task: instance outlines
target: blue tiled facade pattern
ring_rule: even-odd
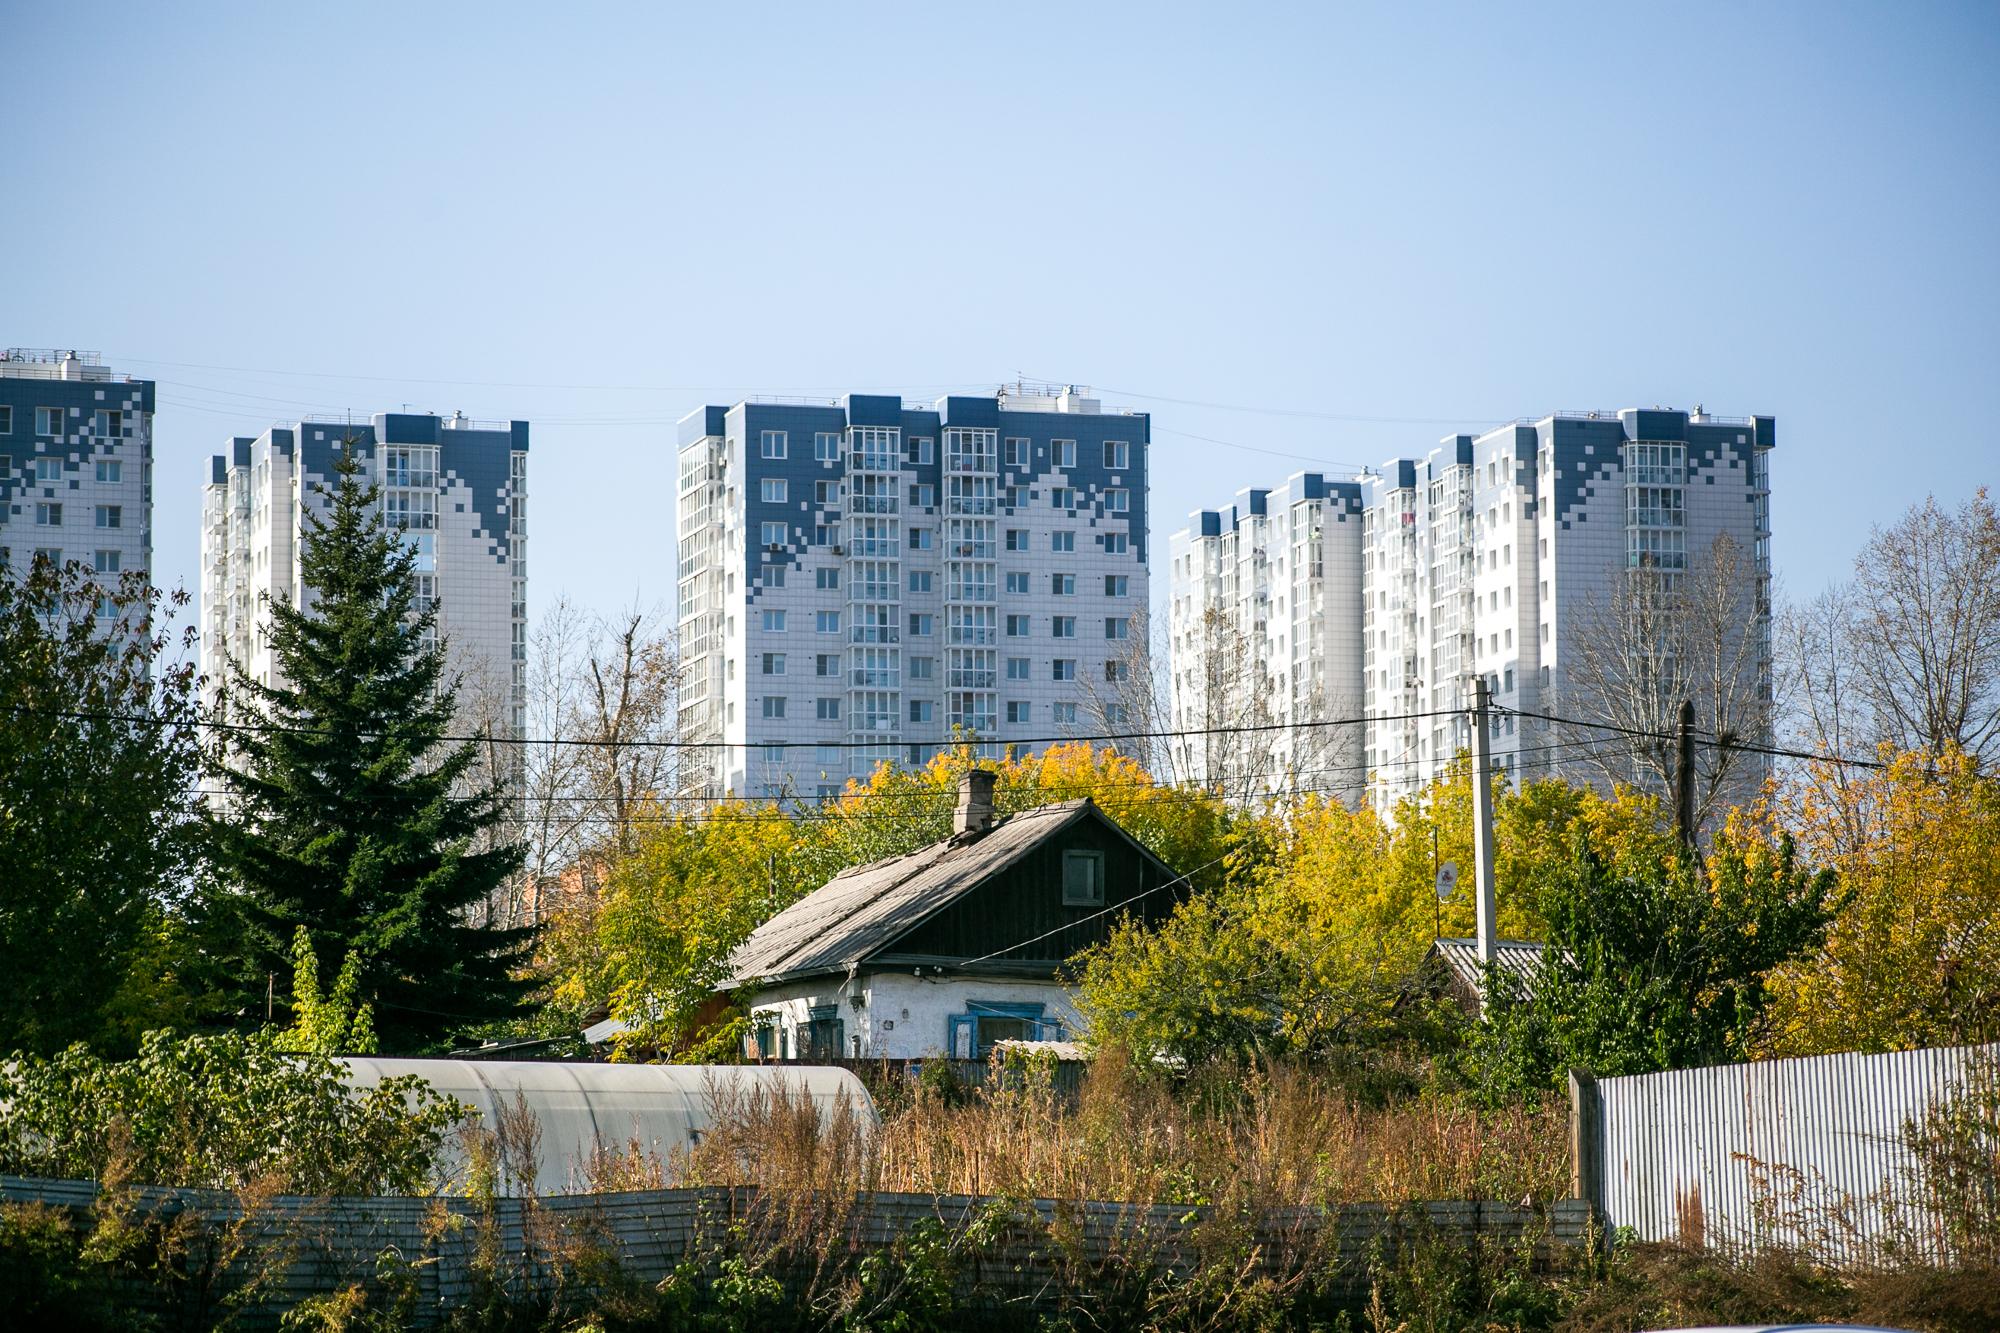
[[[1355,769],[1368,774],[1367,794],[1385,813],[1471,744],[1466,711],[1475,674],[1486,677],[1497,705],[1532,712],[1592,711],[1563,670],[1588,608],[1601,604],[1627,571],[1681,572],[1725,535],[1736,544],[1758,687],[1768,691],[1770,578],[1769,452],[1775,445],[1775,422],[1767,416],[1732,419],[1661,408],[1559,414],[1446,439],[1422,458],[1394,458],[1354,486],[1359,543],[1338,558],[1330,547],[1323,566],[1330,605],[1350,560],[1359,571],[1359,593],[1327,635],[1358,656],[1359,695],[1368,720]],[[1227,510],[1198,512],[1172,545],[1176,709],[1188,709],[1201,677],[1201,646],[1187,631],[1205,605],[1227,604],[1247,627],[1266,680],[1280,680],[1297,648],[1281,653],[1268,626],[1278,615],[1276,514],[1295,505],[1301,477],[1283,493],[1246,489]],[[1493,736],[1496,762],[1524,779],[1548,774],[1583,775],[1553,750],[1548,732],[1502,717]]]
[[[204,488],[202,575],[202,669],[212,682],[223,679],[231,661],[268,682],[276,669],[263,634],[264,605],[274,597],[309,606],[313,591],[303,583],[297,560],[308,514],[330,509],[336,461],[344,448],[363,461],[365,478],[379,488],[385,521],[400,528],[416,552],[421,590],[435,600],[452,668],[461,678],[461,720],[521,735],[524,726],[527,599],[527,488],[528,422],[484,423],[426,414],[382,413],[364,422],[309,420],[232,440],[226,453],[213,456]]]
[[[1582,627],[1632,569],[1678,574],[1725,536],[1737,545],[1758,680],[1750,687],[1768,690],[1770,581],[1769,452],[1775,445],[1775,422],[1768,416],[1731,419],[1664,408],[1562,414],[1512,423],[1477,437],[1453,436],[1422,460],[1396,460],[1368,481],[1365,645],[1370,723],[1366,750],[1371,796],[1383,810],[1427,781],[1471,740],[1464,716],[1474,675],[1484,675],[1497,705],[1528,711],[1590,717],[1600,710],[1564,672]],[[1589,772],[1554,749],[1549,729],[1502,716],[1493,731],[1495,762],[1524,781],[1551,773],[1578,778]],[[1440,711],[1452,715],[1398,720],[1399,715]]]
[[[0,563],[23,570],[36,557],[79,563],[109,586],[127,572],[146,573],[151,567],[152,436],[155,393],[153,382],[114,375],[91,353],[10,349],[0,355]]]
[[[829,794],[882,761],[921,762],[935,741],[964,733],[992,743],[1100,730],[1108,663],[1127,655],[1146,606],[1147,415],[1104,411],[1083,393],[1002,393],[989,397],[951,396],[926,406],[865,393],[822,402],[749,401],[697,410],[680,424],[678,559],[685,725],[695,735],[738,743],[702,784],[716,793],[809,800]],[[772,741],[813,741],[812,748],[768,749]]]

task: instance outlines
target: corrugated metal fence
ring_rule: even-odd
[[[247,1312],[249,1325],[266,1326],[308,1297],[374,1278],[384,1252],[399,1255],[416,1286],[415,1322],[432,1325],[474,1292],[482,1245],[517,1291],[549,1277],[586,1246],[615,1258],[624,1277],[655,1284],[686,1260],[709,1264],[737,1227],[782,1226],[789,1201],[774,1203],[750,1189],[689,1189],[496,1200],[489,1212],[471,1200],[413,1198],[266,1198],[248,1212],[234,1196],[212,1191],[139,1188],[123,1200],[127,1214],[162,1222],[189,1215],[216,1232],[230,1232],[231,1273],[261,1270],[267,1277]],[[1312,1266],[1353,1300],[1366,1297],[1370,1250],[1392,1234],[1461,1245],[1533,1243],[1542,1255],[1588,1243],[1600,1233],[1584,1201],[1564,1200],[1539,1208],[1477,1202],[1270,1209],[1233,1228],[1205,1208],[881,1193],[844,1197],[846,1205],[812,1217],[820,1242],[850,1259],[885,1250],[928,1219],[955,1235],[993,1208],[1008,1215],[990,1240],[965,1252],[959,1275],[961,1295],[1029,1310],[1050,1308],[1078,1282],[1184,1277],[1225,1246],[1233,1270],[1281,1280]],[[99,1194],[93,1183],[0,1176],[0,1202],[49,1204],[83,1225]],[[161,1292],[134,1289],[134,1304],[159,1305]],[[795,1289],[813,1274],[784,1273]]]
[[[1928,1227],[1912,1195],[1914,1161],[1904,1130],[1942,1100],[1959,1094],[1978,1070],[1991,1071],[2000,1046],[1932,1049],[1877,1055],[1843,1054],[1603,1079],[1576,1087],[1578,1181],[1612,1227],[1630,1227],[1641,1239],[1819,1246],[1835,1257],[1858,1257],[1897,1230],[1920,1236]]]

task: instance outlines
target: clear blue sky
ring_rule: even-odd
[[[154,540],[161,581],[195,583],[201,478],[225,440],[310,411],[426,409],[532,420],[531,595],[538,608],[560,591],[601,609],[672,598],[672,422],[692,407],[749,393],[900,389],[915,398],[1025,375],[1097,385],[1107,401],[1154,410],[1153,535],[1161,543],[1188,511],[1319,461],[1335,467],[1425,452],[1442,434],[1554,409],[1663,404],[1778,416],[1774,551],[1790,592],[1810,592],[1842,571],[1868,529],[1932,490],[1957,500],[2000,471],[2000,8],[1992,4],[1390,7],[968,6],[69,5],[0,0],[0,343],[101,349],[118,367],[160,380]]]

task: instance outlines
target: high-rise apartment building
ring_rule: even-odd
[[[941,743],[964,737],[991,746],[1092,732],[1121,705],[1102,702],[1135,661],[1132,639],[1146,603],[1147,414],[1104,410],[1087,390],[1008,387],[989,397],[950,396],[926,407],[859,393],[832,401],[754,400],[696,410],[680,423],[678,582],[683,677],[680,720],[687,739],[723,742],[699,785],[711,793],[778,799],[826,798],[882,761],[924,763]]]
[[[521,734],[525,723],[527,422],[477,423],[463,417],[378,413],[366,424],[311,419],[231,441],[229,453],[213,457],[203,497],[201,669],[211,682],[221,682],[232,660],[257,680],[270,683],[277,667],[265,635],[267,601],[284,597],[296,606],[310,606],[314,591],[305,585],[298,561],[308,514],[330,510],[336,461],[345,447],[364,463],[364,478],[379,488],[382,515],[416,551],[420,595],[435,600],[452,670],[461,676],[461,717]]]
[[[1170,706],[1174,775],[1243,795],[1302,789],[1326,791],[1352,802],[1362,789],[1361,755],[1363,728],[1358,722],[1326,723],[1360,717],[1364,692],[1361,642],[1354,630],[1362,611],[1362,491],[1359,483],[1301,471],[1276,490],[1245,489],[1228,509],[1198,511],[1170,543],[1172,597],[1169,610]]]
[[[125,573],[151,569],[152,420],[155,404],[154,383],[113,374],[96,353],[13,348],[0,353],[0,567],[24,568],[37,556],[59,563],[79,561],[109,585]]]
[[[1743,679],[1707,685],[1768,703],[1770,658],[1769,452],[1776,440],[1772,417],[1719,418],[1700,411],[1567,412],[1508,424],[1480,436],[1450,436],[1422,459],[1396,459],[1361,481],[1360,608],[1333,636],[1359,649],[1366,725],[1361,756],[1370,798],[1383,810],[1421,787],[1471,743],[1468,715],[1474,678],[1484,676],[1498,710],[1492,734],[1495,764],[1525,779],[1549,773],[1583,776],[1582,743],[1520,714],[1603,717],[1604,658],[1618,651],[1666,670],[1670,646],[1644,644],[1645,625],[1618,625],[1636,577],[1661,590],[1691,578],[1726,579],[1732,586],[1716,613],[1726,622],[1716,661]],[[1174,607],[1198,604],[1205,556],[1174,565]],[[1200,670],[1193,649],[1176,637],[1173,673],[1177,709]],[[1241,502],[1232,525],[1201,516],[1184,537],[1191,553],[1219,537],[1196,537],[1209,528],[1243,527]],[[1278,650],[1252,617],[1248,642],[1270,662]],[[1329,558],[1321,576],[1346,589],[1344,567]],[[1606,642],[1623,631],[1631,643]]]

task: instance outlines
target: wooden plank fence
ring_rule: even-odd
[[[678,1189],[481,1202],[455,1198],[270,1198],[249,1209],[229,1193],[141,1187],[119,1197],[132,1216],[163,1222],[185,1216],[232,1237],[234,1267],[268,1274],[246,1322],[267,1327],[306,1298],[376,1277],[379,1256],[392,1252],[410,1267],[417,1293],[416,1322],[431,1325],[472,1295],[478,1282],[477,1250],[487,1244],[512,1290],[526,1292],[587,1246],[613,1257],[626,1279],[656,1284],[687,1260],[712,1269],[734,1230],[763,1238],[781,1234],[788,1220],[802,1224],[822,1257],[837,1261],[889,1249],[929,1220],[953,1237],[985,1218],[989,1241],[960,1253],[960,1295],[1030,1310],[1049,1308],[1077,1282],[1171,1281],[1226,1253],[1237,1271],[1281,1281],[1311,1265],[1349,1299],[1366,1298],[1369,1254],[1378,1243],[1402,1235],[1458,1245],[1533,1245],[1546,1263],[1558,1249],[1592,1244],[1599,1232],[1587,1202],[1570,1198],[1538,1208],[1468,1201],[1271,1209],[1247,1218],[1219,1217],[1211,1208],[887,1193],[791,1200],[744,1188]],[[0,1176],[0,1202],[42,1204],[66,1211],[82,1227],[99,1198],[93,1183]],[[772,1270],[790,1289],[803,1290],[813,1273]]]

